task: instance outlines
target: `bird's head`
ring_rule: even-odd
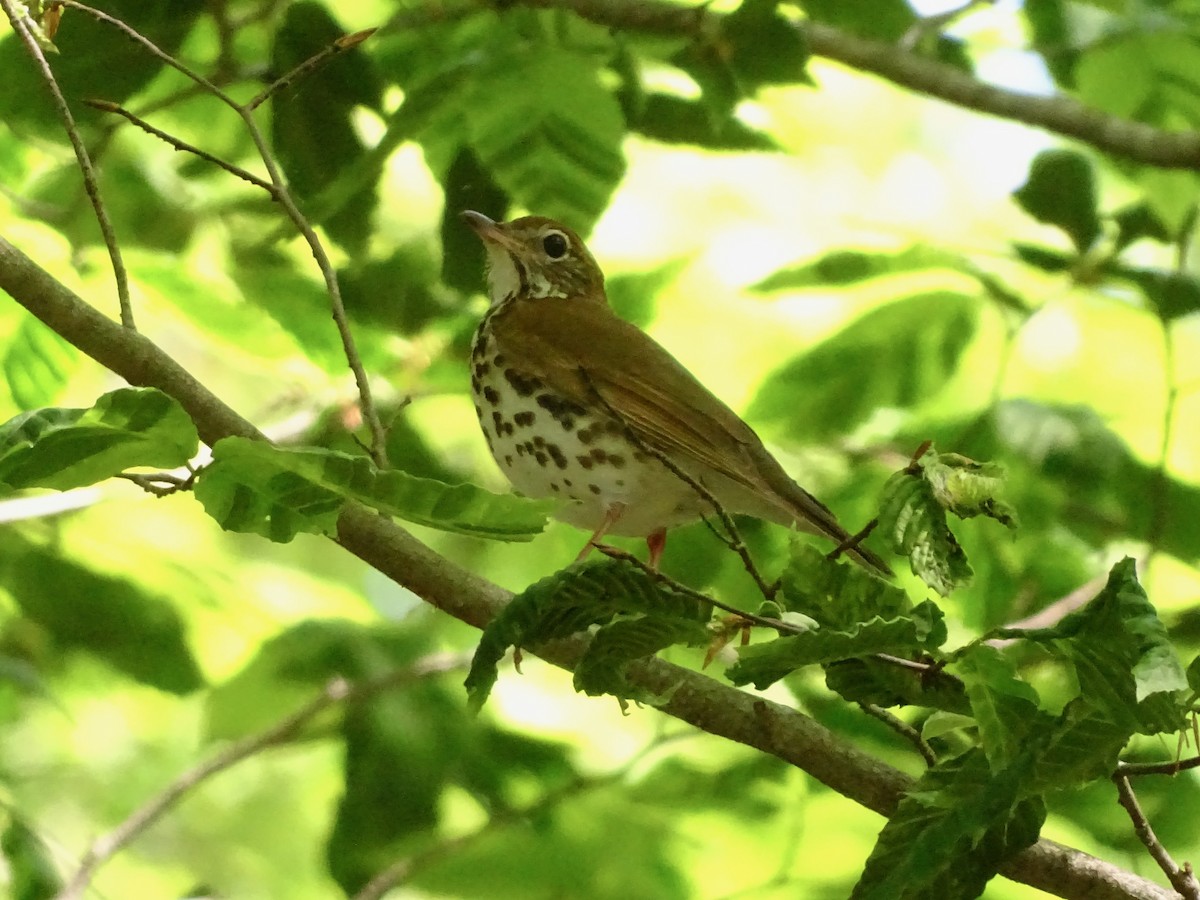
[[[480,213],[468,210],[461,214],[462,219],[473,229],[483,242],[487,253],[487,278],[490,298],[493,304],[515,295],[532,299],[574,297],[604,301],[603,274],[583,242],[573,230],[551,219],[537,216],[527,216],[500,224]]]

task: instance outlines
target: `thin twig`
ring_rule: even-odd
[[[160,48],[129,25],[101,11],[74,0],[62,0],[66,4],[116,28],[156,57],[207,90],[239,115],[268,173],[271,186],[271,196],[282,208],[306,242],[322,274],[331,304],[333,316],[348,364],[354,376],[364,417],[372,436],[371,457],[379,468],[386,468],[386,434],[374,402],[368,378],[350,328],[335,268],[314,228],[300,210],[291,193],[273,154],[254,117],[254,110],[237,102],[209,80]],[[0,0],[7,5],[13,0]]]
[[[1150,775],[1175,775],[1182,771],[1200,767],[1200,756],[1180,760],[1158,763],[1133,763],[1119,762],[1113,775],[1127,777]]]
[[[247,170],[214,155],[153,126],[137,115],[114,103],[98,99],[86,99],[84,103],[96,109],[121,116],[151,135],[158,138],[178,150],[190,153],[268,192],[273,198],[276,194],[276,187],[269,182],[262,179]]]
[[[188,491],[193,488],[199,470],[193,470],[186,476],[178,476],[168,472],[159,472],[146,474],[134,473],[118,473],[117,477],[131,482],[157,497],[164,497],[176,493]]]
[[[774,599],[776,588],[765,580],[759,571],[731,516],[708,488],[683,470],[664,453],[643,440],[621,414],[611,405],[594,384],[589,373],[581,368],[578,373],[593,396],[622,427],[627,438],[642,452],[655,458],[670,472],[689,487],[700,497],[710,505],[726,530],[728,536],[722,536],[710,525],[710,529],[732,550],[740,557],[746,570],[756,583],[764,598],[769,601]]]
[[[0,4],[33,60],[52,97],[53,103],[62,121],[79,165],[85,189],[94,211],[110,260],[116,284],[121,322],[125,328],[136,331],[127,273],[113,226],[102,198],[92,161],[79,133],[73,116],[42,50],[30,28],[24,8],[18,9],[11,0],[0,0]]]
[[[633,554],[613,546],[599,543],[594,545],[597,551],[610,558],[628,562],[634,565],[656,582],[698,601],[744,619],[751,623],[773,629],[784,634],[803,634],[808,630],[778,619],[759,616],[724,603],[679,582],[660,571],[651,567]]]
[[[927,764],[931,767],[936,765],[938,761],[936,754],[917,729],[905,722],[889,711],[875,704],[869,703],[859,703],[860,708],[867,714],[883,723],[889,728],[914,745]]]
[[[336,56],[357,46],[375,33],[377,29],[372,28],[343,36],[304,61],[276,80],[245,105],[247,110],[253,111],[269,99],[275,94],[310,74]]]
[[[1119,773],[1112,776],[1118,791],[1118,800],[1128,813],[1137,835],[1178,893],[1187,900],[1200,900],[1200,883],[1196,879],[1189,864],[1185,863],[1182,868],[1176,864],[1168,852],[1158,839],[1140,806],[1128,778]]]
[[[331,679],[321,693],[304,706],[263,731],[232,743],[206,761],[182,774],[110,832],[94,841],[69,882],[55,900],[79,900],[99,867],[172,808],[187,794],[212,776],[265,749],[288,740],[319,715],[334,706],[363,701],[382,691],[411,684],[420,680],[462,668],[469,663],[469,657],[453,654],[433,654],[407,667],[368,681],[352,683],[342,678]]]

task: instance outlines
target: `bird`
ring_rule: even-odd
[[[891,570],[879,556],[856,542],[824,504],[790,478],[753,429],[649,335],[617,315],[608,302],[602,270],[575,230],[549,218],[529,215],[500,223],[472,209],[460,216],[483,242],[489,307],[475,331],[470,351],[471,389],[479,422],[493,458],[518,492],[534,498],[552,497],[565,501],[555,516],[593,534],[579,555],[580,560],[607,535],[642,537],[649,547],[649,566],[658,567],[669,529],[716,513],[714,498],[726,514],[744,514],[828,538],[871,572],[890,576]]]

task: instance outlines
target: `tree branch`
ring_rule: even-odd
[[[1103,113],[1064,95],[1045,97],[1015,91],[988,84],[959,69],[890,44],[864,39],[815,21],[807,20],[794,24],[812,53],[878,76],[908,90],[930,96],[967,109],[1040,128],[1133,161],[1165,168],[1200,169],[1200,133],[1168,131]],[[705,6],[685,7],[663,0],[521,0],[527,6],[570,9],[582,17],[605,26],[634,31],[703,37],[711,21],[722,17]]]
[[[630,667],[629,678],[650,694],[669,697],[660,711],[707,731],[775,756],[801,769],[840,794],[885,816],[891,813],[911,781],[905,774],[869,755],[798,711],[652,657]],[[0,236],[0,287],[51,329],[132,384],[156,387],[175,398],[192,417],[202,438],[210,444],[227,435],[260,437],[259,432],[144,336],[126,330],[99,313]],[[349,504],[339,517],[337,541],[350,552],[438,608],[471,625],[482,627],[500,611],[511,594],[440,556],[403,529],[361,505]],[[1172,900],[1172,892],[1102,860],[1044,839],[1002,867],[1005,876],[1061,897],[1094,900]],[[568,670],[579,660],[585,644],[581,637],[532,648],[539,657]]]

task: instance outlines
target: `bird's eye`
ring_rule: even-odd
[[[552,231],[543,238],[542,244],[545,252],[551,259],[558,259],[562,257],[566,254],[568,247],[568,243],[566,237],[560,232],[556,231]]]

